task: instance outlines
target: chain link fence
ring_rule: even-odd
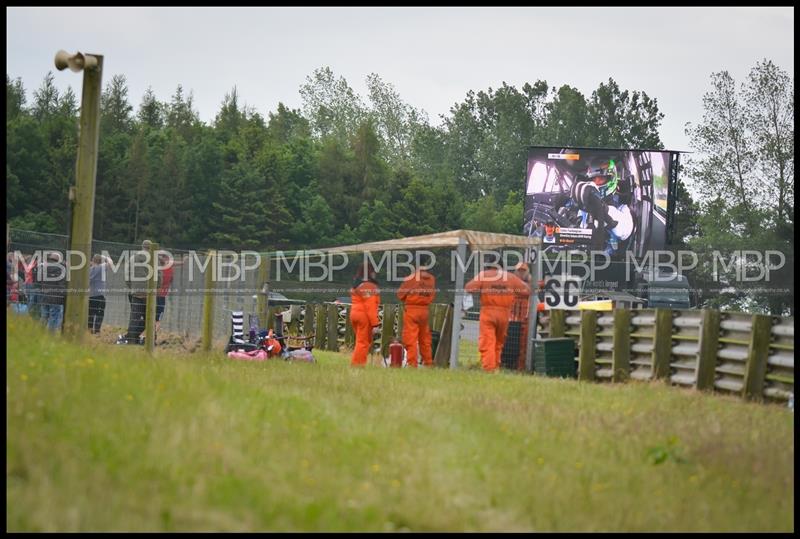
[[[449,248],[392,249],[368,253],[334,253],[322,251],[301,251],[261,253],[251,252],[216,251],[216,265],[208,264],[209,249],[188,250],[159,245],[160,250],[168,252],[174,260],[172,281],[164,301],[165,305],[159,328],[159,337],[168,334],[199,340],[202,333],[207,271],[212,271],[213,305],[213,341],[226,341],[232,333],[231,312],[240,311],[246,315],[259,315],[259,306],[260,284],[267,281],[270,308],[266,318],[272,318],[276,310],[287,310],[295,304],[294,317],[304,322],[307,304],[316,313],[318,305],[335,304],[346,317],[354,276],[359,266],[368,263],[378,271],[381,294],[382,314],[386,306],[398,305],[397,289],[419,260],[435,261],[430,271],[436,277],[437,289],[435,304],[452,306],[457,297],[460,303],[464,295],[457,295],[455,250]],[[142,250],[142,245],[94,240],[89,252],[110,257],[112,261],[106,274],[106,304],[103,326],[123,333],[128,326],[131,310],[128,287],[125,281],[125,262],[133,253]],[[65,254],[69,244],[67,235],[43,233],[11,228],[9,251],[29,255],[38,254],[40,261],[47,251],[53,250]],[[478,301],[466,311],[458,329],[460,366],[478,367],[480,363],[478,348],[478,316],[480,305]],[[383,342],[402,335],[402,313],[393,307],[391,311],[397,313],[393,318],[391,331],[381,330]],[[475,254],[478,249],[468,253],[462,264],[466,269],[464,283],[473,277],[481,265]],[[509,269],[524,256],[518,249],[495,250],[506,259]],[[350,343],[345,339],[346,323],[336,331],[345,350]],[[274,320],[259,320],[261,328],[274,327]],[[309,333],[312,324],[303,323],[299,326]]]

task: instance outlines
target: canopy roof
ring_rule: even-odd
[[[528,247],[540,245],[541,239],[526,236],[466,230],[454,230],[452,231],[372,242],[329,248],[324,251],[345,253],[360,252],[385,251],[390,250],[453,247],[457,247],[462,239],[473,250],[494,249],[504,247]]]

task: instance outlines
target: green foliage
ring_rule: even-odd
[[[679,464],[685,464],[689,461],[683,456],[683,451],[679,444],[678,438],[671,435],[665,443],[650,447],[646,451],[647,460],[654,465],[659,465],[668,462],[673,462]]]
[[[610,78],[607,84],[601,83],[597,90],[593,92],[588,105],[588,120],[593,132],[592,146],[605,147],[656,149],[663,148],[658,132],[658,128],[664,115],[658,111],[657,101],[643,92],[635,91],[631,93],[626,90],[622,91],[614,80]]]
[[[361,241],[376,241],[388,239],[396,236],[395,231],[399,228],[392,218],[392,213],[382,200],[376,200],[371,203],[365,201],[359,210],[359,224],[356,232]]]
[[[748,282],[738,278],[735,267],[715,272],[713,261],[705,260],[696,273],[697,278],[712,290],[727,286],[722,294],[714,293],[701,299],[704,304],[721,308],[746,308],[776,315],[793,314],[793,220],[794,216],[793,107],[793,82],[789,75],[765,59],[753,67],[746,82],[738,86],[727,70],[711,74],[711,90],[703,96],[704,112],[702,122],[687,125],[686,131],[699,154],[689,159],[686,168],[701,192],[696,234],[688,243],[694,250],[703,253],[716,251],[729,261],[737,251],[774,249],[785,254],[787,265],[768,282],[772,290],[763,291],[763,283]]]
[[[128,101],[128,92],[125,75],[114,75],[101,96],[101,132],[106,133],[128,133],[132,130],[133,124],[132,114],[133,108]]]
[[[500,226],[497,219],[497,207],[494,195],[489,195],[485,197],[466,204],[463,217],[464,227],[468,229],[489,232],[500,232]]]
[[[13,218],[9,220],[9,226],[25,230],[31,230],[48,233],[64,233],[64,229],[59,229],[53,216],[46,212],[28,212],[24,214]]]
[[[361,97],[356,94],[343,77],[336,79],[332,70],[328,67],[323,67],[315,70],[301,87],[300,92],[303,102],[303,112],[309,120],[314,134],[321,138],[334,137],[341,143],[345,143],[353,136],[367,114]]]
[[[324,197],[317,192],[317,188],[314,184],[304,192],[303,197],[304,202],[301,212],[302,218],[298,220],[294,227],[297,242],[300,247],[307,248],[327,247],[334,245],[334,237],[336,236],[335,217],[333,212]]]
[[[33,94],[34,100],[31,112],[34,117],[38,120],[42,120],[54,115],[57,109],[59,93],[54,83],[54,76],[52,71],[49,71],[45,77],[40,87]]]
[[[13,81],[11,79],[7,73],[7,121],[13,120],[23,112],[26,101],[25,91],[20,77]]]
[[[398,229],[401,236],[411,236],[427,234],[435,232],[432,224],[436,222],[437,216],[437,207],[432,188],[433,187],[414,177],[402,192],[402,198],[393,209],[397,217]]]
[[[243,103],[236,85],[225,96],[211,125],[200,123],[191,95],[180,85],[165,104],[148,88],[135,112],[130,104],[125,76],[116,74],[106,84],[101,101],[101,131],[97,178],[94,236],[105,240],[138,243],[145,237],[156,238],[162,245],[270,248],[330,245],[339,241],[350,243],[470,227],[518,234],[523,200],[520,192],[528,144],[597,141],[645,141],[653,137],[659,118],[655,102],[638,92],[622,91],[611,79],[600,87],[588,103],[579,93],[565,86],[555,93],[545,81],[468,93],[439,127],[430,126],[426,113],[404,102],[393,85],[374,73],[366,77],[367,97],[359,96],[345,79],[326,67],[315,70],[300,88],[303,110],[291,110],[282,103],[265,117]],[[71,89],[60,96],[49,72],[27,109],[21,81],[7,76],[7,208],[10,216],[32,224],[40,211],[53,210],[55,229],[65,226],[66,192],[74,177],[78,103]]]
[[[368,76],[366,80],[371,106],[370,115],[377,126],[377,132],[384,150],[382,154],[390,164],[396,165],[408,161],[411,150],[411,144],[417,131],[427,125],[427,114],[423,111],[403,102],[393,85],[384,82],[377,74],[373,73]]]
[[[164,124],[164,113],[165,107],[163,103],[159,102],[152,91],[152,87],[148,87],[142,99],[137,116],[139,123],[144,126],[154,129],[160,129]]]

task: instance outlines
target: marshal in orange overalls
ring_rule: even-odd
[[[433,365],[432,350],[432,338],[429,323],[429,306],[436,296],[435,277],[431,274],[423,270],[417,270],[405,279],[398,290],[397,295],[404,305],[402,341],[407,353],[407,365],[413,368],[417,367],[419,352],[425,366]]]
[[[465,293],[479,293],[481,305],[479,323],[479,339],[478,346],[481,357],[482,368],[488,372],[494,371],[499,368],[502,351],[505,341],[512,304],[518,294],[530,294],[530,286],[513,274],[499,269],[487,269],[482,271],[465,286]]]
[[[364,281],[351,289],[351,306],[350,317],[355,335],[355,345],[351,361],[351,366],[366,366],[369,349],[372,343],[372,336],[373,328],[379,325],[378,314],[378,308],[380,304],[380,293],[376,284],[370,281]]]

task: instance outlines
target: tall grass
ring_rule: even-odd
[[[48,334],[28,318],[11,316],[7,325],[7,530],[497,530],[501,531],[794,530],[794,414],[783,408],[652,384],[603,385],[512,374],[488,375],[476,370],[349,368],[347,355],[318,352],[318,364],[233,362],[220,354],[171,356],[160,351],[151,359],[141,348],[100,344],[72,345]]]

